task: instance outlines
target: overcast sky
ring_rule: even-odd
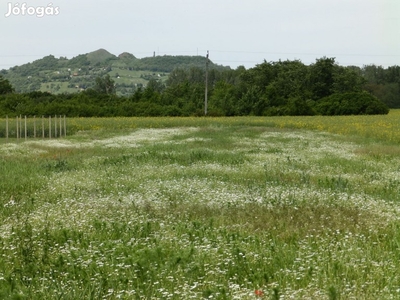
[[[11,67],[36,60],[51,54],[57,57],[64,56],[69,58],[103,48],[116,55],[126,51],[140,58],[153,55],[153,51],[158,55],[204,55],[210,50],[210,58],[213,62],[235,68],[240,65],[250,68],[264,61],[290,60],[298,59],[307,64],[314,63],[316,58],[326,57],[336,57],[336,62],[342,65],[359,65],[375,64],[385,66],[400,65],[400,0],[139,0],[124,1],[120,0],[18,0],[14,1],[0,0],[0,69],[7,69]],[[34,13],[40,15],[43,9],[47,7],[43,17],[28,14]],[[22,3],[26,3],[23,16]]]

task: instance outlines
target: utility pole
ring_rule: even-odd
[[[205,83],[205,116],[207,115],[208,95],[208,72],[209,56],[209,52],[207,49],[206,62],[206,66]]]

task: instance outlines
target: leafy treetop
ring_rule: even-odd
[[[6,94],[14,92],[14,89],[8,80],[4,78],[0,74],[0,94]]]

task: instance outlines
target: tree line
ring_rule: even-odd
[[[339,66],[333,58],[322,57],[310,65],[305,65],[300,60],[271,62],[265,61],[248,70],[241,66],[236,69],[212,69],[208,71],[208,116],[232,116],[251,115],[264,116],[287,115],[346,115],[369,114],[387,114],[390,107],[400,107],[400,67],[396,66],[385,69],[381,67],[369,66],[363,68]],[[15,93],[9,82],[0,76],[0,115],[45,115],[64,114],[71,117],[142,116],[197,116],[204,115],[205,84],[205,68],[194,67],[190,68],[177,68],[172,71],[165,83],[152,78],[145,87],[138,87],[131,96],[117,96],[115,92],[115,84],[109,75],[97,77],[93,88],[77,93],[56,95],[44,92]]]

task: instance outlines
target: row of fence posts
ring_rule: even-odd
[[[47,136],[49,139],[53,138],[62,137],[66,137],[67,133],[66,122],[66,116],[59,115],[58,119],[56,114],[53,119],[51,115],[47,118],[43,116],[41,118],[41,126],[37,126],[37,120],[36,116],[33,116],[33,137],[38,139],[41,135],[42,139],[46,138],[46,127],[45,125],[48,121],[47,132]],[[27,141],[28,135],[27,116],[17,116],[16,119],[15,138],[18,140],[24,137]],[[9,130],[10,126],[13,121],[6,116],[6,133],[5,131],[6,142],[8,142],[8,139],[11,138]],[[54,127],[54,131],[52,130]]]

